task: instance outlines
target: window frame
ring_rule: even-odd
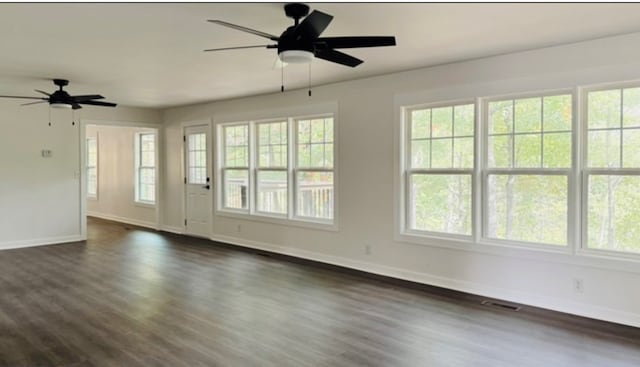
[[[239,121],[241,122],[226,123],[218,125],[219,133],[217,134],[219,138],[217,146],[219,147],[218,153],[219,159],[218,164],[219,176],[218,189],[218,196],[220,200],[218,200],[217,211],[239,214],[249,214],[251,209],[251,198],[253,193],[251,175],[251,167],[253,159],[251,152],[251,140],[253,135],[250,121]],[[247,126],[247,166],[226,166],[226,152],[227,150],[225,130],[228,127],[236,127],[239,126]],[[235,208],[225,206],[227,192],[224,188],[227,172],[231,170],[246,170],[248,181],[246,198],[247,202],[247,208]]]
[[[588,157],[589,145],[589,116],[588,111],[589,107],[588,102],[589,93],[593,92],[640,87],[640,81],[630,81],[607,83],[579,87],[580,101],[580,125],[582,129],[580,133],[581,145],[581,149],[579,157],[580,165],[580,196],[582,204],[582,210],[580,210],[579,217],[581,225],[580,232],[580,236],[581,240],[576,249],[577,254],[589,256],[621,259],[640,260],[640,252],[617,251],[613,250],[593,248],[588,248],[588,235],[589,225],[588,220],[589,212],[589,176],[640,176],[640,167],[636,168],[622,167],[614,168],[607,168],[599,167],[593,168],[589,167]],[[623,98],[621,98],[621,111],[624,107]],[[623,144],[620,148],[622,155]],[[621,125],[620,132],[624,129]]]
[[[148,131],[135,132],[135,142],[134,146],[135,152],[134,162],[135,162],[134,203],[137,205],[147,207],[155,207],[157,202],[157,184],[158,186],[157,171],[158,145],[157,133]],[[141,172],[144,169],[153,169],[154,173],[154,181],[153,185],[154,197],[154,201],[145,200],[140,198]],[[142,137],[146,135],[153,136],[153,146],[154,166],[142,166]]]
[[[489,244],[519,248],[525,248],[567,253],[572,252],[575,246],[576,240],[575,232],[578,225],[574,214],[577,209],[576,174],[578,166],[577,154],[578,144],[577,138],[578,132],[576,106],[578,101],[575,89],[564,88],[558,89],[509,94],[479,98],[480,108],[482,112],[481,121],[481,162],[480,166],[481,184],[481,231],[478,243],[483,244]],[[567,168],[547,168],[541,167],[537,168],[522,168],[518,167],[508,168],[503,167],[493,168],[489,167],[489,103],[499,101],[549,97],[568,94],[571,98],[571,147],[570,151],[571,165]],[[489,191],[489,179],[490,175],[510,175],[523,176],[527,175],[544,176],[567,176],[567,227],[566,243],[562,245],[541,243],[518,240],[494,238],[489,236],[489,207],[488,203]],[[545,134],[542,126],[540,134]],[[544,114],[544,108],[540,112]]]
[[[85,144],[86,160],[86,164],[85,168],[87,177],[87,186],[86,193],[87,199],[97,201],[99,194],[99,169],[98,171],[99,163],[99,138],[97,133],[95,136],[90,136],[86,137]],[[96,182],[95,187],[95,194],[89,193],[89,173],[88,173],[90,169],[95,169]],[[90,166],[89,152],[90,140],[95,141],[96,159],[95,166]]]
[[[215,207],[216,215],[283,225],[288,225],[316,229],[334,231],[338,231],[338,151],[337,108],[318,108],[318,110],[328,112],[289,114],[278,114],[268,118],[260,119],[243,119],[242,121],[226,122],[221,121],[216,123],[216,138],[217,146],[216,150],[218,158],[214,160],[218,174],[216,195],[218,199]],[[297,142],[297,120],[331,117],[333,120],[333,219],[326,220],[296,215],[297,198],[296,194],[297,180]],[[286,122],[287,130],[287,214],[265,212],[257,210],[257,176],[259,171],[283,171],[283,168],[258,168],[259,150],[257,125],[270,123],[274,122]],[[249,137],[248,150],[249,160],[248,173],[249,181],[247,198],[248,202],[247,209],[238,210],[224,207],[224,172],[225,168],[224,163],[224,127],[243,124],[248,125]],[[282,115],[289,115],[283,118]]]
[[[477,158],[478,140],[478,114],[477,103],[475,99],[462,99],[453,101],[418,104],[402,107],[402,137],[402,185],[404,192],[402,196],[403,215],[401,233],[410,236],[439,239],[446,239],[464,242],[474,242],[477,224],[475,192],[477,184],[476,173],[478,162]],[[412,121],[410,116],[412,111],[422,109],[429,109],[460,106],[461,105],[472,105],[474,112],[473,125],[474,129],[473,142],[473,168],[411,168],[411,142],[412,132],[411,125]],[[471,234],[467,235],[433,231],[412,229],[410,225],[411,221],[412,200],[411,191],[411,176],[420,174],[433,175],[469,175],[471,179],[471,195],[470,199],[471,209]],[[451,140],[456,136],[452,135]]]

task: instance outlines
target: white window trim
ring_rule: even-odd
[[[158,149],[157,134],[154,132],[136,132],[135,135],[134,150],[135,148],[134,161],[135,168],[134,183],[135,188],[134,191],[134,204],[141,207],[156,208],[157,197],[155,201],[139,200],[140,170],[142,168],[153,168],[154,172],[154,196],[157,196],[157,185],[158,180],[157,173],[157,165]],[[143,135],[152,135],[154,138],[154,166],[152,167],[141,166],[141,139]]]
[[[292,117],[281,117],[268,113],[271,117],[267,119],[247,119],[243,121],[226,122],[222,121],[216,123],[216,150],[218,159],[214,160],[217,183],[216,197],[218,198],[215,210],[216,215],[240,219],[290,226],[332,231],[338,231],[339,214],[338,205],[339,201],[338,146],[339,137],[338,128],[337,106],[326,108],[322,108],[317,112],[305,114],[304,113],[292,114],[282,113]],[[295,191],[295,174],[298,168],[294,165],[297,155],[297,128],[295,121],[303,119],[317,118],[320,117],[333,117],[333,155],[334,159],[332,173],[333,171],[334,204],[332,220],[324,220],[294,215],[296,202]],[[256,184],[257,186],[256,173],[257,145],[255,129],[256,124],[272,122],[286,121],[288,134],[287,144],[288,162],[288,211],[287,215],[257,211],[255,202]],[[224,170],[224,152],[224,126],[249,124],[249,180],[248,209],[241,210],[224,207],[224,180],[223,176]],[[317,106],[314,110],[318,110]]]
[[[586,86],[578,88],[579,94],[580,123],[581,129],[580,133],[581,145],[581,149],[579,157],[580,167],[579,173],[581,182],[580,186],[582,207],[579,216],[581,224],[580,233],[581,240],[576,248],[576,254],[586,256],[598,258],[623,259],[636,261],[640,261],[640,252],[637,253],[602,249],[588,248],[588,189],[588,180],[590,175],[623,175],[636,176],[640,175],[640,168],[590,168],[588,165],[588,94],[592,92],[602,91],[614,89],[623,89],[640,87],[640,81],[624,81],[626,82],[608,83]],[[620,107],[623,108],[622,102]],[[622,144],[620,148],[622,151]]]
[[[87,179],[88,177],[88,171],[91,167],[96,169],[96,187],[95,194],[90,194],[88,188],[88,180],[87,183],[87,194],[86,196],[88,200],[95,201],[99,200],[99,168],[98,170],[99,164],[99,141],[98,134],[97,132],[95,136],[86,137],[85,144],[86,165],[85,169],[87,173]],[[88,153],[89,149],[89,140],[95,140],[96,150],[96,166],[89,166],[89,157]]]

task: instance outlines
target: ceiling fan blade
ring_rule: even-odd
[[[0,98],[7,98],[24,99],[29,99],[44,100],[48,100],[48,98],[36,97],[18,96],[12,96],[4,95],[0,95]]]
[[[47,101],[45,100],[40,101],[32,102],[21,104],[21,106],[33,105],[34,104],[46,103]]]
[[[397,44],[394,36],[356,36],[354,37],[324,37],[316,39],[316,46],[324,47],[326,44],[326,48],[338,49],[339,48],[355,48],[370,47],[393,46]]]
[[[48,96],[51,96],[51,94],[41,90],[35,89],[35,91]]]
[[[106,102],[97,101],[89,100],[90,101],[86,101],[78,102],[78,104],[88,105],[103,106],[110,107],[114,107],[118,105],[116,103]]]
[[[301,36],[306,39],[314,40],[318,38],[323,31],[325,30],[332,20],[334,16],[315,10],[310,14],[299,24],[295,30],[296,34]]]
[[[268,33],[256,30],[242,26],[234,24],[219,20],[207,20],[210,22],[230,28],[249,33],[262,37],[272,40],[276,41],[280,38]]]
[[[80,102],[97,99],[102,99],[106,98],[100,95],[78,95],[76,96],[71,96],[72,99],[76,102]]]
[[[351,67],[356,67],[364,61],[344,53],[331,49],[325,49],[323,50],[316,50],[315,57],[328,61]]]
[[[221,48],[209,49],[205,49],[204,52],[216,51],[231,50],[240,49],[259,48],[277,48],[277,45],[256,45],[254,46],[245,46],[229,47]]]

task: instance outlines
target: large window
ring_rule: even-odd
[[[421,107],[411,108],[406,111],[407,117],[406,131],[408,137],[406,146],[407,222],[408,230],[467,236],[472,235],[472,188],[474,161],[474,133],[475,129],[474,104],[462,104],[433,107]]]
[[[223,124],[219,126],[219,168],[222,179],[220,194],[221,201],[220,210],[276,218],[301,220],[329,224],[333,223],[335,202],[334,185],[334,119],[330,114],[306,118],[289,118],[264,121]]]
[[[484,174],[486,187],[485,234],[488,238],[549,245],[567,245],[568,231],[568,211],[569,181],[572,165],[572,99],[570,93],[517,99],[490,100],[484,105],[487,112],[486,168]]]
[[[587,204],[585,210],[586,227],[584,231],[588,248],[602,250],[631,252],[640,253],[640,87],[623,88],[586,91],[586,124],[585,122],[586,154],[583,181],[585,185],[584,192]]]
[[[87,180],[87,197],[95,199],[98,193],[98,146],[97,137],[90,137],[86,139],[86,160]]]
[[[135,197],[136,202],[147,204],[155,204],[156,166],[155,157],[156,159],[156,139],[154,133],[140,133],[136,135],[136,192]]]

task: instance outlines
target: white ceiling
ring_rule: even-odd
[[[282,4],[265,3],[243,4],[216,3],[184,4],[119,3],[107,4],[3,4],[0,8],[0,94],[33,95],[33,89],[53,90],[52,78],[69,78],[71,83],[67,90],[73,94],[99,93],[122,105],[159,108],[280,91],[280,70],[274,67],[276,50],[252,49],[204,54],[203,49],[232,46],[266,44],[265,39],[206,22],[207,19],[219,19],[278,35],[293,22],[283,14]],[[345,51],[366,61],[354,69],[318,60],[312,63],[312,84],[317,85],[522,50],[640,31],[640,4],[406,4],[378,3],[317,3],[310,7],[334,15],[334,19],[322,36],[363,35],[396,35],[398,46],[389,48],[355,49]],[[307,66],[289,65],[285,70],[285,85],[291,89],[307,86]]]

